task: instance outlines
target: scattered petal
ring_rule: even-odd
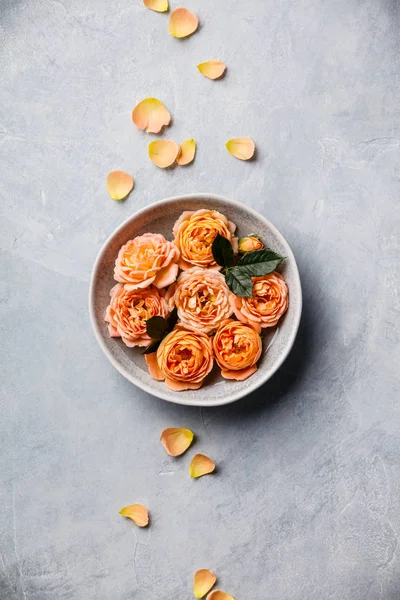
[[[169,7],[168,0],[143,0],[145,6],[150,9],[157,12],[164,12],[168,11]]]
[[[139,130],[145,130],[151,133],[159,133],[163,126],[169,125],[172,117],[161,101],[155,98],[146,98],[137,104],[132,113],[132,120],[133,122]]]
[[[206,77],[213,80],[220,78],[224,73],[226,69],[226,65],[223,62],[215,60],[211,60],[203,63],[200,63],[197,67],[201,74]]]
[[[212,473],[215,469],[215,463],[211,459],[206,456],[202,454],[196,454],[193,458],[190,464],[189,470],[191,478],[197,478],[202,476],[208,474]]]
[[[170,140],[157,140],[150,143],[148,149],[148,153],[150,158],[158,167],[162,168],[166,168],[172,165],[176,160],[178,156],[179,152],[179,146],[174,142]]]
[[[192,34],[197,30],[198,26],[198,19],[197,15],[196,15],[185,8],[177,8],[171,13],[169,25],[169,33],[173,36],[179,38],[187,37]]]
[[[177,163],[182,166],[190,164],[194,159],[196,151],[196,144],[194,139],[188,139],[181,144],[179,154],[177,158]]]
[[[193,440],[194,436],[193,432],[188,429],[182,428],[166,428],[162,433],[160,439],[161,443],[165,449],[167,453],[171,456],[178,456],[184,453],[188,449],[191,444]]]
[[[109,173],[107,177],[106,184],[108,192],[114,200],[121,200],[125,198],[130,193],[133,188],[134,184],[133,179],[129,174],[123,171],[116,170]]]
[[[241,138],[232,139],[226,142],[226,147],[230,154],[237,158],[241,160],[248,160],[253,157],[255,149],[255,145],[253,141],[248,137],[243,137]]]
[[[147,509],[142,505],[138,504],[134,504],[125,507],[120,510],[119,514],[131,519],[137,526],[142,527],[146,527],[149,522],[149,518]]]
[[[232,596],[223,591],[219,590],[214,590],[207,596],[206,600],[235,600]]]
[[[210,570],[206,569],[201,569],[196,572],[194,576],[194,594],[196,598],[201,598],[207,594],[211,589],[214,585],[216,581],[216,576]]]

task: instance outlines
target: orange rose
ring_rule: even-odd
[[[161,316],[165,318],[169,315],[170,309],[167,296],[164,297],[163,291],[160,292],[157,288],[151,287],[129,291],[122,284],[118,284],[112,288],[110,293],[111,301],[106,311],[105,319],[108,323],[109,332],[111,337],[121,337],[123,341],[128,347],[141,346],[146,346],[152,341],[146,332],[146,320],[154,316]]]
[[[126,285],[127,290],[132,290],[140,288],[145,288],[152,284],[158,288],[163,288],[175,281],[178,273],[178,267],[177,262],[179,258],[179,251],[173,243],[168,241],[160,234],[146,233],[131,240],[121,247],[115,264],[114,275],[115,280]]]
[[[243,253],[255,250],[260,250],[265,246],[258,236],[254,234],[251,234],[245,237],[244,237],[239,240],[239,252]]]
[[[156,353],[145,355],[151,376],[158,380],[163,380],[170,389],[178,391],[200,388],[205,378],[213,368],[213,359],[212,344],[210,338],[205,334],[188,330],[181,325],[177,325],[175,329],[163,339]]]
[[[233,310],[237,318],[244,323],[249,323],[256,327],[260,332],[262,328],[275,326],[286,311],[288,307],[288,289],[283,277],[278,272],[274,272],[268,275],[252,278],[253,284],[253,297],[240,298],[231,293],[230,298],[230,302]]]
[[[237,238],[233,236],[236,226],[231,222],[222,214],[214,210],[201,209],[197,211],[185,211],[176,222],[173,228],[174,242],[181,254],[179,265],[183,270],[189,269],[193,266],[197,266],[205,268],[212,268],[221,269],[214,260],[212,252],[212,242],[218,233],[229,240],[232,244],[236,253],[237,249]]]
[[[232,319],[227,319],[219,327],[213,339],[213,348],[216,360],[221,369],[221,373],[224,378],[228,379],[245,380],[257,370],[256,364],[260,357],[262,350],[262,342],[259,333],[250,325],[239,322]]]
[[[229,302],[229,289],[226,285],[224,275],[213,269],[203,269],[199,267],[193,267],[181,273],[176,284],[176,290],[174,296],[174,300],[178,315],[183,325],[190,329],[208,334],[216,330],[221,321],[225,319],[231,315],[233,311]]]

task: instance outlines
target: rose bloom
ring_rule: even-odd
[[[230,302],[233,310],[237,318],[244,323],[249,323],[256,327],[260,332],[262,328],[275,326],[286,311],[288,307],[288,289],[283,277],[278,272],[274,272],[268,275],[252,278],[253,284],[253,297],[240,298],[231,293],[230,298]]]
[[[233,235],[237,226],[228,220],[224,215],[214,210],[201,209],[197,211],[185,211],[176,222],[173,227],[174,241],[181,254],[179,265],[183,270],[189,269],[193,266],[197,266],[205,268],[212,268],[221,269],[214,260],[212,252],[212,242],[218,233],[229,240],[231,242],[235,252],[237,251],[237,238]]]
[[[221,369],[221,373],[224,378],[228,379],[245,380],[257,370],[256,364],[260,357],[262,350],[262,342],[258,331],[251,325],[236,321],[232,319],[227,319],[219,327],[213,339],[213,348],[216,360]]]
[[[121,247],[115,263],[114,275],[114,279],[119,282],[125,284],[128,290],[132,290],[140,288],[145,288],[152,284],[158,288],[163,288],[175,281],[178,273],[178,267],[179,251],[173,243],[168,241],[160,234],[146,233],[131,240]]]
[[[243,253],[255,250],[260,250],[265,246],[258,236],[254,234],[251,234],[239,240],[239,252]]]
[[[140,289],[129,291],[122,284],[117,284],[112,289],[110,293],[111,299],[110,304],[107,308],[105,318],[108,323],[109,333],[111,337],[121,337],[124,343],[129,347],[140,346],[147,346],[152,341],[146,332],[146,320],[154,316],[160,316],[165,318],[170,314],[169,297],[165,295],[163,290],[159,290],[151,286],[144,289]]]
[[[213,355],[211,339],[205,334],[188,330],[181,325],[178,326],[163,339],[156,353],[145,355],[150,374],[154,378],[158,380],[165,380],[166,385],[171,389],[177,391],[200,388],[205,378],[213,368]]]
[[[203,269],[199,267],[194,267],[182,272],[177,280],[174,298],[174,302],[177,309],[179,319],[187,328],[209,334],[216,330],[221,321],[230,316],[233,312],[229,300],[230,291],[225,282],[224,276],[219,272],[213,269]]]

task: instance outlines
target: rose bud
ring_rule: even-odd
[[[249,234],[248,236],[244,237],[239,240],[239,253],[243,253],[255,250],[260,250],[265,246],[260,239],[256,234]]]

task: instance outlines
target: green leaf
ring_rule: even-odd
[[[229,240],[222,236],[218,233],[213,241],[212,246],[212,252],[215,262],[220,266],[227,268],[232,266],[234,262],[234,252],[231,244]]]
[[[141,353],[144,354],[150,354],[156,352],[162,340],[160,339],[152,342],[146,347],[143,349]]]
[[[168,328],[168,332],[172,331],[176,324],[178,320],[178,314],[177,309],[178,308],[174,307],[167,319],[169,330]]]
[[[236,268],[240,268],[251,277],[254,276],[259,276],[268,275],[276,269],[284,259],[284,257],[269,249],[264,249],[260,250],[255,250],[245,253],[240,259]]]
[[[149,337],[155,340],[161,340],[170,330],[169,325],[167,320],[160,316],[154,316],[146,321],[146,330]]]
[[[226,270],[225,279],[227,284],[230,289],[236,296],[241,297],[252,297],[253,283],[248,273],[237,266]]]

